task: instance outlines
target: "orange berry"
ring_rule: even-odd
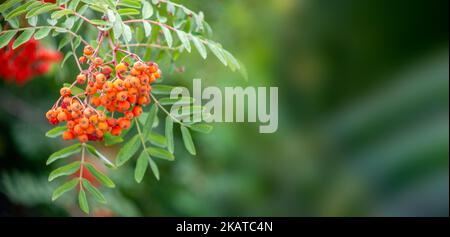
[[[118,110],[123,111],[125,111],[129,109],[131,105],[130,104],[128,101],[120,101],[118,104]]]
[[[128,91],[129,96],[130,95],[137,96],[139,93],[137,89],[135,88],[129,88]]]
[[[63,87],[62,89],[61,87],[60,94],[61,96],[65,97],[70,95],[71,93],[71,89],[67,87]]]
[[[84,128],[83,130],[79,124],[76,124],[73,129],[73,131],[75,135],[79,135],[84,134]]]
[[[91,56],[93,54],[94,50],[94,48],[92,46],[88,45],[87,47],[86,45],[83,51],[84,55],[87,56]]]
[[[78,111],[73,111],[71,114],[72,119],[78,119],[81,115],[79,111],[77,112]]]
[[[84,117],[79,120],[79,124],[82,129],[87,129],[89,126],[89,119],[88,119]]]
[[[100,98],[95,96],[93,96],[90,101],[92,105],[96,107],[100,106],[101,102]]]
[[[90,123],[94,124],[94,125],[98,123],[99,122],[98,117],[97,115],[93,115],[89,117],[89,119]]]
[[[113,83],[110,81],[108,81],[103,85],[103,89],[106,93],[107,92],[111,91],[114,87]]]
[[[129,120],[133,119],[134,115],[133,112],[129,111],[125,112],[125,117]]]
[[[104,122],[100,122],[99,124],[98,122],[98,129],[104,132],[106,132],[108,129],[109,128],[108,123]]]
[[[109,118],[107,121],[108,125],[111,127],[115,126],[117,122],[116,119],[112,118]]]
[[[70,129],[74,128],[75,124],[75,122],[73,121],[68,121],[66,125],[67,128]]]
[[[158,68],[157,72],[156,72],[153,74],[156,79],[157,79],[161,77],[161,72]]]
[[[117,64],[115,68],[116,72],[116,73],[121,74],[125,73],[127,71],[127,67],[124,63],[121,63]]]
[[[83,64],[86,62],[86,57],[85,56],[81,56],[80,58],[79,56],[79,61],[82,65]]]
[[[137,103],[141,105],[145,105],[149,103],[150,101],[150,99],[146,96],[140,96],[138,99]]]
[[[103,66],[102,69],[102,73],[106,75],[110,75],[112,73],[112,69],[108,66]]]
[[[129,97],[128,95],[127,101],[131,103],[132,104],[136,103],[137,99],[137,96],[135,95],[130,95]]]
[[[97,83],[101,83],[101,84],[105,83],[107,79],[105,75],[102,73],[100,73],[96,75],[95,78]]]
[[[130,120],[122,118],[120,119],[119,119],[118,123],[119,127],[123,129],[127,129],[130,128],[131,124]]]
[[[103,64],[103,60],[99,57],[96,57],[93,61],[94,65],[96,66],[100,66]]]
[[[139,117],[142,113],[143,111],[141,106],[135,106],[132,111],[132,112],[134,115],[134,117]]]
[[[54,118],[55,117],[55,113],[54,112],[56,111],[52,110],[49,110],[46,114],[46,118],[49,119]]]
[[[107,117],[102,111],[99,111],[98,118],[100,122],[102,122],[106,121]]]
[[[71,140],[75,138],[73,137],[75,137],[73,133],[68,131],[65,131],[62,136],[63,138],[63,140]]]
[[[118,89],[116,90],[121,90],[125,89],[124,81],[121,79],[117,79],[112,83],[114,84],[114,88]]]
[[[86,81],[86,75],[82,74],[79,74],[76,79],[77,83],[81,85],[85,83]]]
[[[127,91],[123,91],[118,93],[117,94],[117,100],[122,101],[123,101],[127,100],[128,96],[128,92]]]
[[[94,95],[97,91],[97,89],[94,84],[93,86],[89,85],[88,85],[86,88],[86,93],[90,95]]]
[[[78,139],[81,143],[86,143],[88,140],[88,136],[85,134],[81,135],[80,136],[79,134]]]
[[[111,134],[115,136],[119,136],[121,133],[122,129],[118,126],[114,126],[111,130]]]
[[[67,120],[67,114],[65,112],[62,112],[58,113],[57,117],[58,121],[62,122]]]
[[[90,124],[86,130],[87,135],[88,134],[93,134],[95,132],[95,128],[91,123],[91,126]]]

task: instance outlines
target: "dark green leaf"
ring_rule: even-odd
[[[149,161],[150,158],[145,150],[143,151],[142,151],[136,163],[135,172],[135,179],[137,183],[140,183],[142,180],[146,171]]]
[[[73,174],[80,169],[80,161],[76,161],[69,164],[58,168],[51,172],[49,176],[48,180],[51,181],[61,176],[65,176]]]
[[[101,203],[105,203],[107,202],[106,199],[102,193],[86,179],[84,177],[82,180],[83,188],[85,188],[88,192],[92,194],[97,201]]]
[[[190,133],[189,129],[183,126],[181,126],[181,131],[184,144],[188,152],[193,155],[196,155],[196,150]]]
[[[173,128],[173,119],[169,116],[166,117],[165,126],[165,134],[167,141],[167,147],[169,152],[173,154],[174,152],[174,145]]]
[[[120,136],[114,136],[108,133],[107,133],[105,134],[104,135],[105,145],[108,146],[109,146],[121,143],[124,141],[122,137]]]
[[[22,34],[18,37],[16,39],[13,44],[12,48],[15,49],[29,40],[33,35],[35,31],[35,29],[26,29],[28,30],[24,30]]]
[[[147,150],[152,157],[156,157],[158,158],[167,160],[172,161],[175,159],[174,155],[168,151],[164,149],[155,147],[151,147],[147,149]]]
[[[176,87],[173,87],[168,85],[164,85],[158,84],[160,85],[152,85],[152,89],[151,93],[153,94],[162,95],[170,95],[171,91]]]
[[[111,179],[104,174],[97,170],[93,165],[89,163],[85,163],[84,165],[95,178],[101,183],[107,187],[112,188],[116,187],[115,186],[115,185]]]
[[[57,127],[56,127],[46,132],[45,136],[49,137],[50,138],[54,138],[59,136],[63,134],[67,129],[65,126],[59,126]]]
[[[8,45],[9,41],[10,42],[17,32],[18,31],[13,30],[13,31],[4,32],[0,32],[3,33],[0,37],[0,49],[7,45]]]
[[[59,159],[68,157],[81,151],[81,144],[78,143],[62,149],[52,154],[48,159],[46,164],[48,165],[55,161]]]
[[[50,33],[51,29],[50,27],[44,27],[40,29],[35,33],[34,37],[36,40],[40,40],[40,39],[44,38]]]
[[[150,109],[149,114],[143,127],[143,132],[142,130],[143,136],[144,138],[148,137],[149,134],[152,129],[156,116],[157,116],[158,108],[156,105],[152,105]]]
[[[190,129],[194,131],[206,134],[210,133],[213,129],[213,126],[203,123],[199,123],[201,124],[194,124],[190,125]]]
[[[80,209],[87,214],[89,214],[89,207],[85,192],[83,189],[80,189],[78,197]]]
[[[67,182],[60,186],[56,189],[55,190],[52,195],[52,201],[54,201],[64,194],[65,193],[75,188],[79,182],[79,180],[77,179],[72,179],[72,180]]]
[[[93,146],[88,144],[87,146],[86,146],[89,153],[95,156],[100,159],[104,162],[106,166],[113,168],[116,168],[116,166],[110,161]]]
[[[127,162],[138,150],[140,146],[140,144],[139,135],[136,135],[128,141],[121,149],[118,153],[116,159],[116,165],[119,166],[120,166]]]
[[[155,132],[150,132],[149,136],[148,138],[151,143],[157,146],[164,147],[168,146],[167,145],[167,141],[165,137]]]
[[[7,1],[0,5],[0,12],[2,12],[10,8],[16,4],[17,3],[21,2],[21,0],[7,0]]]

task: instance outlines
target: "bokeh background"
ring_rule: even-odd
[[[115,190],[105,190],[109,205],[95,205],[95,216],[379,216],[449,216],[449,86],[448,1],[398,0],[344,0],[336,1],[314,0],[211,0],[183,1],[176,1],[196,10],[203,10],[214,31],[214,39],[219,41],[247,66],[249,81],[221,66],[215,58],[204,62],[197,53],[181,56],[177,64],[185,68],[184,73],[170,72],[170,65],[161,63],[168,84],[191,86],[192,78],[203,78],[203,85],[234,86],[279,86],[279,130],[272,134],[260,134],[256,123],[230,123],[216,124],[213,133],[206,135],[193,134],[199,154],[194,158],[186,152],[177,134],[175,162],[158,161],[161,171],[161,179],[158,183],[149,172],[140,186],[134,182],[132,163],[110,174],[118,186]],[[63,142],[46,138],[43,133],[52,127],[45,121],[44,114],[58,96],[57,92],[62,83],[71,80],[77,72],[72,61],[62,71],[57,65],[45,76],[37,77],[23,85],[0,80],[0,216],[81,216],[75,201],[69,195],[53,204],[49,198],[56,184],[47,182],[47,176],[52,168],[44,166],[48,155],[63,146]],[[118,147],[112,147],[102,151],[113,157]],[[52,39],[43,42],[49,47],[56,47]]]

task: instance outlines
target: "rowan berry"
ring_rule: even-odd
[[[96,96],[92,96],[90,101],[92,105],[96,107],[100,106],[101,102],[101,99],[100,98]]]
[[[76,79],[77,83],[80,85],[84,84],[86,81],[86,75],[83,74],[79,74]]]
[[[127,129],[131,127],[131,123],[130,120],[124,118],[120,118],[118,121],[118,123],[119,127],[123,129]]]
[[[119,101],[123,101],[127,100],[128,96],[128,92],[127,91],[123,91],[118,93],[117,94],[117,100]]]
[[[80,136],[79,134],[78,139],[81,143],[86,143],[88,140],[88,136],[85,134],[81,135]]]
[[[111,127],[115,126],[117,122],[116,119],[112,118],[108,118],[110,119],[107,119],[107,122],[110,127]]]
[[[94,52],[94,48],[92,46],[88,45],[87,47],[86,45],[83,51],[84,55],[87,56],[91,56]]]
[[[103,60],[99,57],[96,57],[93,61],[94,65],[97,66],[97,67],[102,65],[103,64]]]
[[[122,79],[116,79],[113,84],[114,84],[114,88],[118,89],[116,90],[121,90],[125,89],[124,82]]]
[[[68,121],[66,125],[67,128],[69,129],[73,129],[75,125],[75,122],[73,121]]]
[[[110,133],[115,136],[119,136],[121,134],[122,130],[119,126],[114,126],[111,130],[111,132]]]
[[[79,61],[82,65],[83,64],[86,62],[86,57],[85,56],[81,56],[80,58],[79,56]]]
[[[58,121],[62,122],[67,120],[67,114],[65,112],[62,112],[58,113],[57,117]]]
[[[102,85],[106,82],[107,78],[106,77],[103,73],[100,73],[96,75],[95,78],[95,79],[97,83],[101,83]]]
[[[63,138],[63,140],[70,140],[74,139],[75,135],[71,132],[69,131],[65,131],[62,136]]]
[[[87,118],[83,117],[84,118],[80,118],[79,123],[80,127],[83,129],[87,129],[89,126],[89,120]]]
[[[142,107],[137,105],[138,106],[135,106],[132,110],[133,115],[134,113],[134,117],[139,117],[142,113],[143,109],[142,111]]]
[[[127,71],[127,67],[124,63],[121,63],[117,64],[115,68],[116,72],[116,73],[121,74],[125,73]]]
[[[73,131],[75,135],[79,135],[84,134],[84,130],[81,126],[80,124],[76,124],[73,129]]]
[[[110,75],[112,73],[112,69],[108,66],[103,66],[102,69],[102,73],[106,75]]]
[[[63,87],[62,89],[61,87],[60,94],[61,96],[65,97],[70,95],[71,93],[71,89],[67,87]]]
[[[108,123],[104,122],[99,122],[97,127],[99,127],[97,128],[104,132],[108,131],[109,125],[108,127]]]

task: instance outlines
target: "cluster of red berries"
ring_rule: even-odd
[[[61,96],[59,106],[58,103],[52,109],[47,112],[46,116],[50,123],[55,125],[61,122],[66,122],[67,131],[63,133],[63,140],[69,140],[77,138],[82,143],[89,141],[93,141],[102,140],[105,133],[109,133],[115,136],[119,136],[123,130],[130,128],[132,119],[141,115],[142,111],[142,107],[150,103],[151,84],[160,77],[161,73],[156,63],[150,62],[146,63],[139,61],[135,62],[133,66],[130,66],[126,63],[118,63],[115,67],[115,76],[112,76],[113,70],[108,63],[104,63],[102,59],[94,56],[94,49],[90,46],[84,47],[84,56],[80,57],[79,61],[84,64],[87,61],[90,65],[88,70],[81,72],[76,78],[76,84],[85,86],[84,92],[78,95],[72,95],[72,91],[70,87],[63,87],[60,91]],[[79,97],[85,96],[83,100]]]
[[[0,76],[8,81],[13,81],[19,84],[23,84],[33,77],[44,74],[50,69],[51,63],[60,61],[62,57],[61,53],[49,50],[42,46],[38,40],[32,39],[15,49],[12,48],[14,40],[11,40],[8,45],[0,50]]]

